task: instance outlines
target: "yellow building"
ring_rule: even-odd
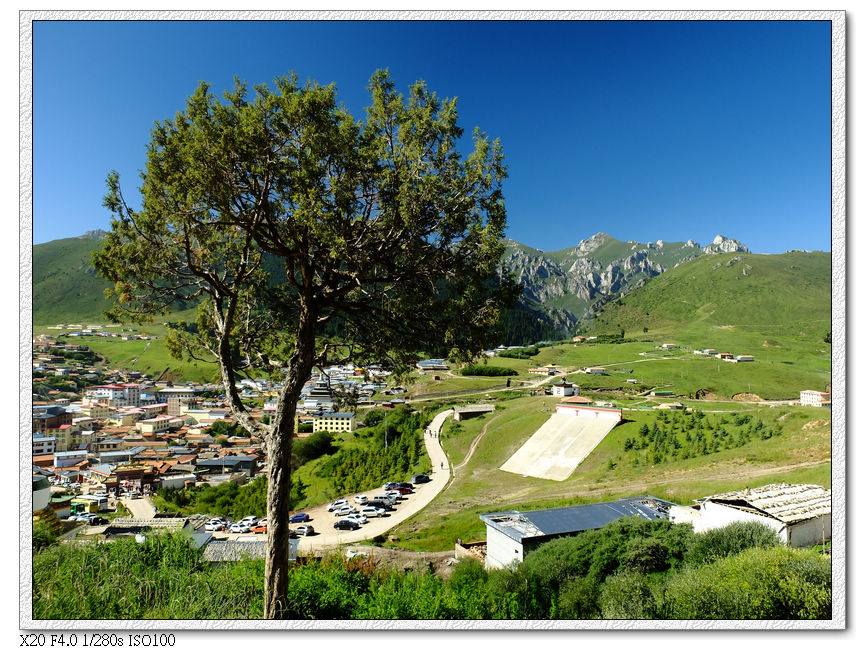
[[[313,420],[313,432],[323,431],[334,432],[351,432],[356,430],[356,418],[354,413],[329,413],[321,416],[315,416]]]

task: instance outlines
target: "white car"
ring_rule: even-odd
[[[205,531],[211,532],[214,531],[223,531],[226,525],[226,522],[216,519],[212,519],[205,523]]]
[[[248,522],[241,521],[234,524],[230,527],[229,531],[232,533],[250,533],[251,527]]]
[[[327,511],[332,511],[337,510],[343,507],[348,505],[348,501],[345,499],[340,499],[333,502],[327,506]]]
[[[338,517],[342,517],[347,515],[356,513],[358,511],[353,507],[347,504],[334,511],[334,515]]]
[[[245,523],[249,524],[250,527],[254,526],[258,522],[258,518],[254,516],[247,516],[240,520],[238,523]]]
[[[386,513],[385,509],[368,506],[369,507],[364,507],[360,510],[360,514],[369,517],[384,517]]]
[[[354,497],[354,502],[360,505],[365,505],[369,500],[367,496],[363,495],[359,495]]]
[[[399,492],[394,490],[395,491],[389,491],[384,495],[393,502],[397,502],[401,499],[403,495]]]
[[[347,516],[344,518],[356,522],[359,524],[363,524],[367,523],[367,517],[362,514],[358,513],[354,513]]]

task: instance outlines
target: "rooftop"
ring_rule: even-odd
[[[718,494],[700,499],[701,502],[711,501],[725,503],[734,507],[750,507],[788,524],[831,513],[831,491],[817,485],[790,485],[783,483],[768,485],[761,487]]]
[[[601,528],[605,525],[622,517],[637,516],[650,520],[662,518],[666,519],[671,503],[648,495],[644,495],[610,502],[524,512],[516,511],[507,511],[479,515],[483,522],[519,542],[525,539],[553,536]]]

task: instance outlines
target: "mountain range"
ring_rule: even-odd
[[[507,240],[499,272],[509,273],[524,286],[518,306],[505,319],[505,342],[510,344],[566,335],[582,321],[599,312],[606,303],[627,293],[654,277],[700,256],[734,252],[749,253],[748,247],[736,240],[719,235],[705,247],[692,240],[684,242],[652,242],[620,241],[602,232],[580,242],[576,246],[552,252],[544,252],[512,240]],[[102,313],[109,305],[103,291],[111,285],[97,275],[90,260],[90,254],[99,247],[105,233],[96,230],[78,237],[57,240],[37,245],[33,247],[33,324],[51,324],[67,321],[102,319]]]

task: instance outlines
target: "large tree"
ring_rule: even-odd
[[[290,612],[287,601],[290,464],[296,403],[314,367],[330,361],[380,361],[405,369],[424,351],[472,357],[485,343],[503,308],[515,301],[517,290],[511,281],[496,279],[506,215],[500,186],[506,174],[500,145],[475,129],[472,151],[463,158],[457,147],[463,131],[457,124],[456,100],[441,100],[420,81],[403,98],[386,72],[378,71],[369,82],[371,102],[364,120],[355,119],[337,100],[335,88],[284,76],[251,92],[239,81],[220,101],[203,82],[176,116],[154,125],[141,178],[141,208],[133,208],[122,196],[117,173],[109,174],[105,206],[113,212],[112,229],[94,260],[99,272],[114,282],[114,320],[141,320],[198,302],[197,322],[177,325],[168,340],[173,354],[217,361],[229,407],[242,427],[266,440],[269,530],[265,580],[265,618],[283,618]],[[251,417],[234,384],[244,373],[268,373],[282,382],[275,415],[266,425]]]

